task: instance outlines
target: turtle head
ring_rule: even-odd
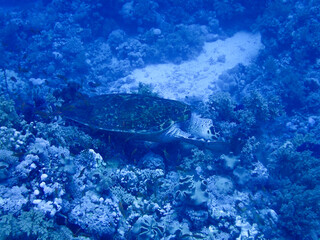
[[[214,126],[212,119],[202,118],[198,115],[196,114],[192,114],[192,116],[190,120],[189,128],[188,129],[189,133],[200,138],[211,141],[217,141],[220,136],[219,132],[218,132]]]
[[[219,139],[220,135],[220,134],[216,129],[213,124],[212,120],[210,119],[199,119],[202,121],[198,121],[201,123],[200,124],[197,134],[198,136],[203,138],[207,140],[215,141]]]

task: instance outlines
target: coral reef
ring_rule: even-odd
[[[320,116],[320,4],[319,0],[309,1],[281,1],[204,0],[168,1],[124,0],[120,1],[8,0],[0,3],[0,239],[130,239],[167,239],[320,239],[319,207],[320,197]],[[181,142],[157,143],[134,141],[129,137],[95,129],[61,118],[62,106],[67,103],[71,108],[74,100],[112,92],[112,86],[121,86],[134,81],[129,74],[138,68],[149,78],[143,67],[159,64],[169,64],[180,85],[184,84],[175,68],[179,63],[195,61],[207,42],[223,41],[241,30],[259,33],[264,47],[249,65],[239,64],[217,75],[204,68],[202,73],[210,76],[210,96],[204,102],[190,90],[184,100],[199,115],[211,119],[230,152],[222,152]],[[141,83],[137,88],[125,90],[128,92],[156,96],[153,86]],[[229,60],[228,55],[220,54],[206,60],[217,69]],[[189,76],[196,83],[198,72]],[[169,90],[178,86],[168,83]]]

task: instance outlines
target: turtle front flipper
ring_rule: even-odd
[[[168,142],[174,140],[180,140],[184,141],[187,139],[193,139],[197,138],[193,135],[184,131],[180,128],[179,124],[173,124],[163,135],[163,140]]]
[[[219,141],[208,140],[194,135],[184,131],[180,128],[178,124],[173,124],[166,132],[162,137],[162,141],[169,142],[175,140],[180,141],[194,145],[201,148],[206,148],[214,151],[220,153],[229,153],[230,151],[230,144],[225,142]]]

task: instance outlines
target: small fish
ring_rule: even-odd
[[[0,169],[5,169],[9,167],[6,165],[0,165]]]
[[[85,168],[84,166],[82,170],[81,170],[79,175],[78,178],[81,178],[83,176],[85,169]]]
[[[137,148],[136,148],[132,151],[131,156],[131,157],[137,152]]]
[[[167,159],[165,160],[169,160],[170,154],[167,152],[166,147],[163,151],[164,157]]]
[[[26,68],[21,66],[18,67],[18,68],[18,69],[19,72],[26,73],[30,71]]]
[[[122,216],[126,218],[125,210],[121,201],[119,201],[118,206],[120,211],[122,215]]]
[[[59,189],[57,188],[54,189],[54,194],[57,199],[59,196]]]
[[[25,155],[25,152],[15,152],[11,155],[19,158]]]
[[[55,75],[60,79],[62,79],[62,80],[67,82],[67,80],[68,80],[66,76],[59,74]]]

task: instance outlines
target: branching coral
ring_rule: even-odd
[[[205,183],[199,180],[197,181],[193,180],[193,176],[189,175],[185,177],[181,177],[179,183],[179,189],[176,193],[175,198],[175,200],[181,204],[185,205],[198,206],[206,206],[206,204],[208,200],[208,193],[206,192],[206,188]]]
[[[0,126],[4,126],[9,127],[16,126],[19,122],[19,118],[15,110],[14,103],[12,100],[6,100],[6,98],[5,97],[0,95]]]
[[[56,226],[52,219],[47,219],[43,213],[37,211],[31,210],[29,211],[23,211],[17,215],[12,214],[4,215],[0,216],[0,235],[1,239],[13,238],[26,239],[33,239],[41,237],[41,239],[55,240],[64,239],[73,239],[72,232],[65,227]]]
[[[99,236],[111,236],[115,233],[121,214],[116,203],[111,200],[113,199],[103,199],[101,196],[100,198],[92,192],[87,192],[85,196],[79,200],[81,202],[75,202],[72,210],[69,215],[70,221],[81,226],[81,228],[94,235]]]

